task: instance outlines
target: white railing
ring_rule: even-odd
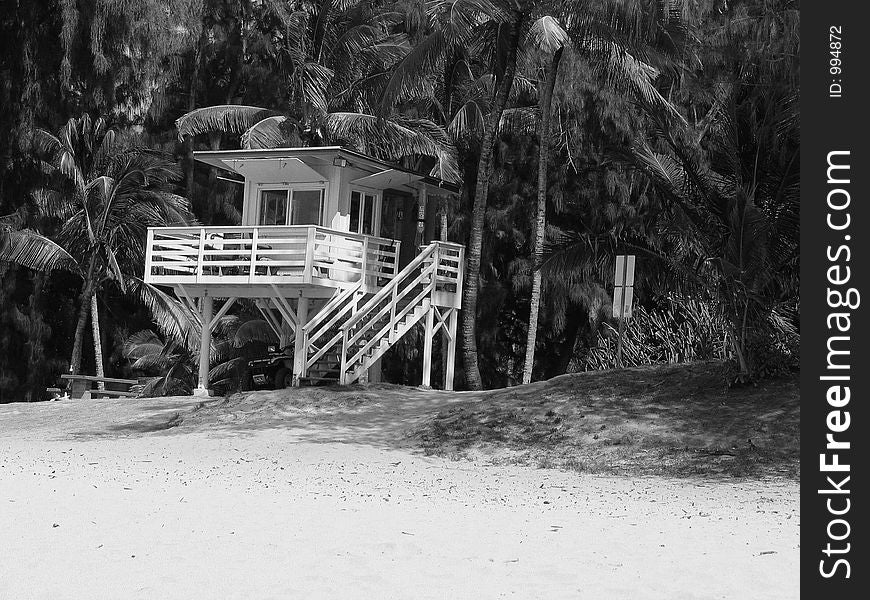
[[[340,358],[340,376],[342,385],[351,383],[383,353],[384,340],[388,341],[387,347],[391,346],[422,318],[424,312],[434,306],[460,308],[464,267],[464,246],[443,242],[434,242],[422,249],[421,253],[385,286],[341,324],[339,333],[330,340],[330,345],[341,343]]]
[[[318,226],[228,226],[218,227],[148,228],[145,281],[154,284],[269,284],[303,283],[331,285],[346,288],[359,282],[366,287],[378,288],[397,275],[400,241],[340,231]]]
[[[362,296],[362,286],[360,282],[335,295],[302,329],[305,341],[304,346],[306,350],[306,372],[331,349],[335,350],[341,339],[340,325],[356,312],[357,304]]]

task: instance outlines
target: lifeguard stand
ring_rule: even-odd
[[[422,385],[430,385],[433,338],[440,329],[447,342],[444,389],[452,389],[458,319],[464,270],[464,246],[430,239],[436,212],[430,198],[458,192],[455,185],[339,147],[299,148],[195,152],[196,160],[243,176],[244,197],[241,226],[149,228],[144,279],[151,284],[170,287],[201,318],[202,330],[197,393],[207,394],[209,352],[214,324],[238,298],[251,298],[284,346],[294,346],[293,385],[331,380],[348,385],[372,372],[376,378],[381,356],[419,322],[425,327]]]

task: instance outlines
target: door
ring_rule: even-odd
[[[376,235],[376,233],[380,229],[379,225],[380,209],[379,195],[375,193],[358,190],[351,191],[350,208],[350,232],[366,235]]]

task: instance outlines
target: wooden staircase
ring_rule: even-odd
[[[434,318],[438,306],[456,311],[461,290],[462,247],[434,242],[429,245],[385,286],[374,294],[364,292],[362,282],[337,294],[302,328],[306,353],[305,371],[300,378],[301,384],[336,383],[347,385],[359,380],[376,361],[416,325],[426,318],[427,338],[430,342],[435,329]]]

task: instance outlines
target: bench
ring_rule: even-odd
[[[106,397],[135,397],[136,393],[130,390],[133,386],[138,384],[139,380],[124,379],[83,375],[62,374],[60,378],[68,380],[68,388],[69,396],[74,399],[86,399]],[[108,384],[116,388],[120,387],[124,389],[96,389],[98,383]]]

